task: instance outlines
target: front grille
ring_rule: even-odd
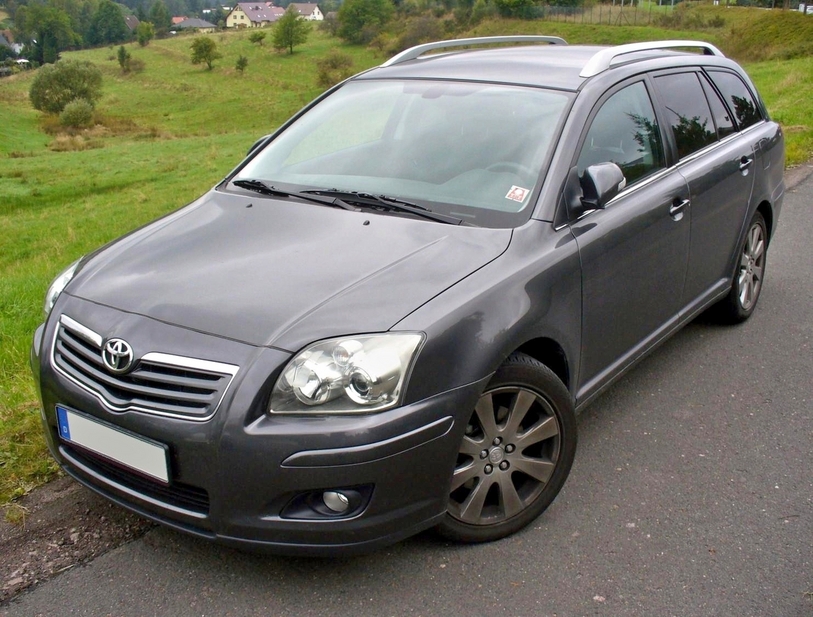
[[[180,417],[199,421],[209,419],[216,411],[237,371],[237,366],[160,353],[148,353],[135,363],[133,370],[125,374],[115,374],[107,370],[102,359],[103,337],[63,315],[58,326],[53,347],[53,362],[56,369],[75,383],[96,396],[112,411],[138,411],[172,417]]]
[[[166,486],[129,471],[111,463],[104,458],[89,451],[62,443],[61,448],[68,456],[85,466],[97,474],[133,491],[169,505],[185,510],[208,516],[210,503],[208,492],[204,489],[190,485],[174,482],[170,485]]]

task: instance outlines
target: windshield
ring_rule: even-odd
[[[517,214],[527,210],[570,96],[565,93],[504,85],[455,82],[359,80],[349,83],[305,113],[250,161],[232,180],[257,179],[286,190],[336,189],[382,195],[414,202],[476,224],[502,226],[517,222]]]

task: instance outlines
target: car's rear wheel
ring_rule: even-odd
[[[481,542],[499,539],[523,528],[548,507],[563,486],[572,465],[577,443],[577,431],[572,399],[566,387],[550,369],[529,356],[517,353],[510,356],[496,373],[476,405],[467,426],[459,451],[451,483],[447,514],[437,530],[446,537],[464,542]]]
[[[729,294],[715,307],[717,314],[721,321],[728,323],[740,323],[749,318],[754,311],[762,289],[765,274],[767,242],[768,238],[765,220],[761,213],[756,212],[749,225],[748,230],[739,251],[739,258]]]

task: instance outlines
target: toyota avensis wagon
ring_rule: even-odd
[[[45,432],[52,453],[70,476],[117,503],[179,530],[237,546],[316,554],[370,549],[435,526],[447,537],[465,541],[494,540],[523,528],[551,503],[569,474],[577,443],[575,415],[630,366],[706,308],[733,323],[753,313],[764,281],[767,247],[783,201],[783,138],[745,72],[711,45],[691,40],[604,47],[569,46],[555,37],[510,37],[440,42],[418,46],[333,88],[259,143],[228,177],[197,201],[79,260],[57,277],[46,295],[46,320],[35,333],[31,363],[41,391]]]

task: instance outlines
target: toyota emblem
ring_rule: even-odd
[[[117,374],[122,374],[128,371],[133,365],[134,356],[132,348],[126,341],[116,338],[108,340],[105,344],[102,353],[102,359],[105,366],[110,372]]]

